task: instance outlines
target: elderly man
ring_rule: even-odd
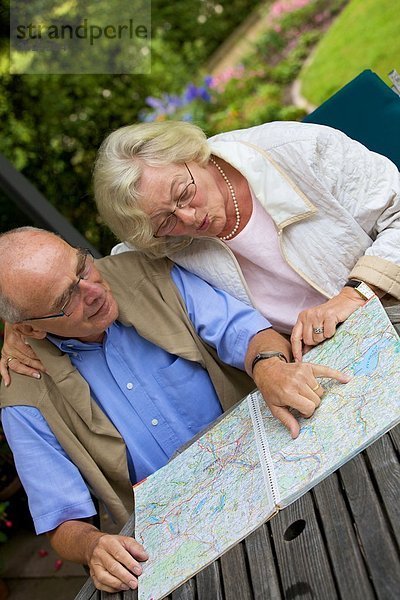
[[[95,514],[91,493],[100,500],[117,523],[122,524],[133,509],[132,484],[165,464],[174,451],[252,388],[251,374],[275,416],[285,424],[295,438],[299,426],[287,405],[310,417],[318,405],[323,391],[315,376],[333,377],[345,383],[347,377],[324,366],[286,363],[290,358],[289,343],[271,329],[269,323],[255,311],[164,259],[150,262],[138,253],[126,253],[94,262],[89,253],[72,247],[54,234],[31,228],[24,228],[0,235],[0,317],[17,324],[21,334],[31,337],[33,347],[46,369],[39,380],[15,375],[11,386],[1,386],[2,421],[23,484],[27,492],[37,533],[48,532],[54,547],[64,558],[88,565],[97,588],[109,591],[135,589],[142,562],[148,558],[144,548],[132,538],[106,534],[84,520]],[[13,357],[2,357],[3,365]]]

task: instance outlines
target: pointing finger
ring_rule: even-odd
[[[331,378],[336,380],[342,383],[347,383],[351,380],[351,376],[347,375],[340,371],[336,370],[324,365],[311,364],[312,369],[314,377],[322,377]]]
[[[303,327],[301,322],[297,322],[293,328],[291,336],[292,353],[295,361],[300,362],[302,361],[302,333]]]

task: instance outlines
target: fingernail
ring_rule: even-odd
[[[133,573],[136,575],[140,575],[142,572],[142,570],[140,566],[137,566],[133,568]]]
[[[129,583],[129,587],[132,589],[136,589],[137,585],[137,581],[135,580],[131,580]]]
[[[121,590],[123,591],[127,591],[131,588],[127,585],[122,584],[120,587]]]
[[[38,379],[42,378],[41,377],[40,373],[34,373],[33,376]]]
[[[9,383],[7,382],[5,382],[5,387],[8,387],[9,385]]]

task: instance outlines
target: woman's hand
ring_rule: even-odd
[[[365,304],[365,300],[351,287],[344,287],[339,294],[322,304],[301,312],[298,317],[297,321],[293,328],[291,336],[292,353],[295,360],[299,362],[302,360],[302,352],[303,346],[315,346],[334,335],[338,324],[346,320],[356,309]]]
[[[0,373],[6,386],[10,385],[11,381],[9,370],[38,379],[41,377],[41,372],[45,372],[45,368],[34,352],[29,344],[25,340],[25,336],[21,334],[16,326],[5,323],[4,340],[0,363]]]

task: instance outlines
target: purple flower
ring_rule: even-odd
[[[202,88],[198,88],[198,94],[201,99],[207,102],[209,102],[211,101],[211,97],[208,91],[205,87],[200,87]]]
[[[163,97],[165,98],[169,107],[174,108],[174,109],[179,108],[183,105],[183,101],[181,97],[174,95],[164,95]]]
[[[192,83],[191,83],[189,84],[188,84],[185,91],[184,92],[183,96],[186,101],[186,102],[190,102],[196,99],[199,95],[199,91],[197,87]]]
[[[157,98],[150,96],[148,97],[146,97],[145,102],[152,108],[157,109],[161,109],[163,108],[163,104],[161,100]]]

